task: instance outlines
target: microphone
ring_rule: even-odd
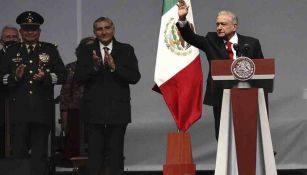
[[[246,44],[243,45],[244,55],[246,56],[247,55],[247,51],[250,49],[250,45],[246,43]]]
[[[238,45],[239,44],[234,43],[233,46],[233,47],[236,52],[237,57],[243,56],[242,55],[242,54]]]

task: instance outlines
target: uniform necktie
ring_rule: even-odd
[[[108,63],[106,58],[108,53],[109,49],[108,47],[103,47],[104,53],[105,51],[104,58],[104,63],[103,61],[104,65],[105,67]]]
[[[28,48],[29,52],[27,53],[30,55],[34,54],[33,53],[34,48],[33,45],[29,45]]]
[[[226,42],[227,50],[229,58],[229,59],[233,59],[233,56],[234,54],[232,50],[231,45],[232,44],[228,39]]]

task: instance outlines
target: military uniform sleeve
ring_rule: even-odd
[[[10,58],[9,58],[7,53],[3,53],[2,55],[1,53],[0,71],[1,84],[9,86],[15,86],[18,82],[15,77],[15,71],[11,71],[10,64]]]
[[[51,69],[45,71],[46,74],[44,79],[43,80],[44,84],[48,85],[55,84],[62,84],[65,82],[66,78],[66,72],[65,67],[58,51],[56,47],[54,46],[50,46],[48,47],[53,47],[51,53],[53,54],[49,56],[51,57],[50,63],[51,65],[50,64]]]

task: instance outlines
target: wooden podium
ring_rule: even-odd
[[[234,66],[235,61],[231,60],[216,60],[212,61],[211,73],[215,83],[223,89],[223,96],[218,144],[215,171],[215,175],[277,175],[277,172],[274,157],[267,111],[265,97],[265,92],[273,92],[273,81],[275,72],[274,59],[247,59],[254,64],[248,66],[244,70],[245,62]],[[242,75],[250,75],[249,79],[242,79],[235,74],[237,72],[241,73],[249,69],[254,71],[252,72],[242,73]]]

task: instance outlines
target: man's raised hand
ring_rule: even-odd
[[[187,13],[188,15],[188,10],[189,6],[187,6],[186,2],[183,0],[178,0],[177,4],[176,4],[178,7],[178,16],[180,21],[185,21],[186,19]]]

